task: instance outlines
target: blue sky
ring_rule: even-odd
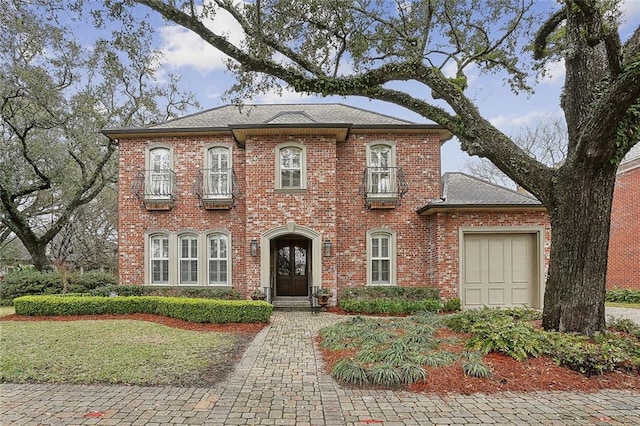
[[[524,94],[514,95],[499,76],[484,76],[468,72],[469,86],[466,93],[475,101],[483,115],[506,134],[513,134],[523,127],[534,125],[536,121],[546,116],[563,116],[559,104],[559,98],[564,78],[564,69],[562,63],[551,65],[549,77],[537,84],[533,95]],[[201,105],[205,110],[225,103],[221,96],[233,83],[233,79],[223,63],[224,57],[193,34],[183,28],[169,25],[158,18],[156,28],[159,45],[164,54],[163,70],[182,75],[182,86],[195,92]],[[308,97],[289,92],[281,96],[275,93],[257,96],[252,102],[261,103],[339,102],[418,122],[425,122],[424,118],[410,111],[392,104],[355,97]],[[442,147],[442,172],[463,170],[469,158],[459,147],[457,140],[453,139]],[[622,6],[624,22],[620,29],[624,41],[640,22],[640,0],[624,0]],[[239,41],[239,31],[228,18],[220,13],[213,25],[217,32],[224,31],[232,41]],[[554,0],[540,0],[536,6],[541,10],[557,8]]]

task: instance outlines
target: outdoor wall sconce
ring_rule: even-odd
[[[331,256],[331,252],[332,244],[330,240],[328,239],[327,238],[324,242],[323,247],[323,253],[325,257]]]
[[[258,256],[258,248],[259,250],[258,241],[254,239],[250,241],[250,254],[253,258],[254,257]]]

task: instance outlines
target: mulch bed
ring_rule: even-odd
[[[75,321],[98,320],[134,320],[151,322],[182,329],[193,331],[201,331],[222,332],[246,334],[256,334],[268,324],[266,323],[229,323],[225,324],[195,323],[180,320],[158,315],[147,314],[107,315],[80,315],[58,316],[25,316],[14,314],[0,317],[0,321]]]
[[[500,392],[567,391],[586,392],[593,392],[603,389],[640,390],[640,374],[635,373],[614,372],[597,376],[589,377],[564,367],[559,366],[549,357],[534,358],[519,362],[507,355],[498,353],[491,353],[482,358],[493,370],[493,375],[489,378],[474,378],[465,376],[459,363],[445,367],[428,368],[428,379],[413,384],[407,387],[407,391],[442,395],[453,394],[470,394],[479,393],[488,394]],[[356,355],[357,350],[332,351],[322,348],[322,355],[325,362],[325,369],[328,374],[333,365],[342,358]],[[463,341],[470,336],[441,328],[436,334],[437,338],[460,337]],[[460,354],[464,349],[463,344],[442,344],[441,349]],[[329,309],[338,314],[347,314],[338,308]]]

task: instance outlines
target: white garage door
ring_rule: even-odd
[[[461,300],[464,308],[475,308],[484,306],[495,307],[510,307],[519,306],[540,307],[539,301],[538,276],[538,258],[536,248],[536,234],[475,234],[465,233],[463,237],[463,249],[461,255]]]

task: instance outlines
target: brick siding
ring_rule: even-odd
[[[623,172],[618,175],[614,192],[611,221],[607,281],[607,289],[640,289],[640,166]]]
[[[224,229],[232,235],[231,259],[233,287],[247,294],[260,286],[260,256],[249,256],[250,242],[272,229],[292,223],[312,229],[324,239],[332,242],[332,255],[322,258],[322,285],[334,289],[366,285],[366,234],[369,229],[385,228],[395,231],[397,238],[397,284],[401,286],[438,286],[445,297],[458,296],[458,226],[508,226],[541,225],[546,228],[545,237],[549,242],[547,214],[536,212],[482,213],[442,213],[430,216],[420,216],[415,211],[440,196],[440,143],[436,134],[427,132],[421,135],[374,133],[366,134],[353,132],[344,143],[325,136],[250,136],[241,148],[230,135],[186,137],[133,138],[120,140],[119,221],[119,271],[121,284],[145,284],[144,257],[145,235],[155,230],[175,233],[190,231],[200,234],[212,229]],[[396,143],[396,164],[403,168],[410,190],[393,209],[368,209],[361,188],[366,162],[366,145],[372,141],[392,141]],[[205,147],[213,143],[222,143],[232,148],[233,166],[238,182],[239,191],[230,210],[205,210],[192,189],[197,170],[203,167]],[[173,165],[178,181],[176,201],[172,209],[167,211],[148,211],[133,191],[135,175],[145,169],[145,153],[152,143],[160,143],[173,148]],[[285,192],[275,190],[275,147],[285,141],[306,145],[307,175],[307,191]],[[177,267],[175,259],[171,259],[171,267]]]

